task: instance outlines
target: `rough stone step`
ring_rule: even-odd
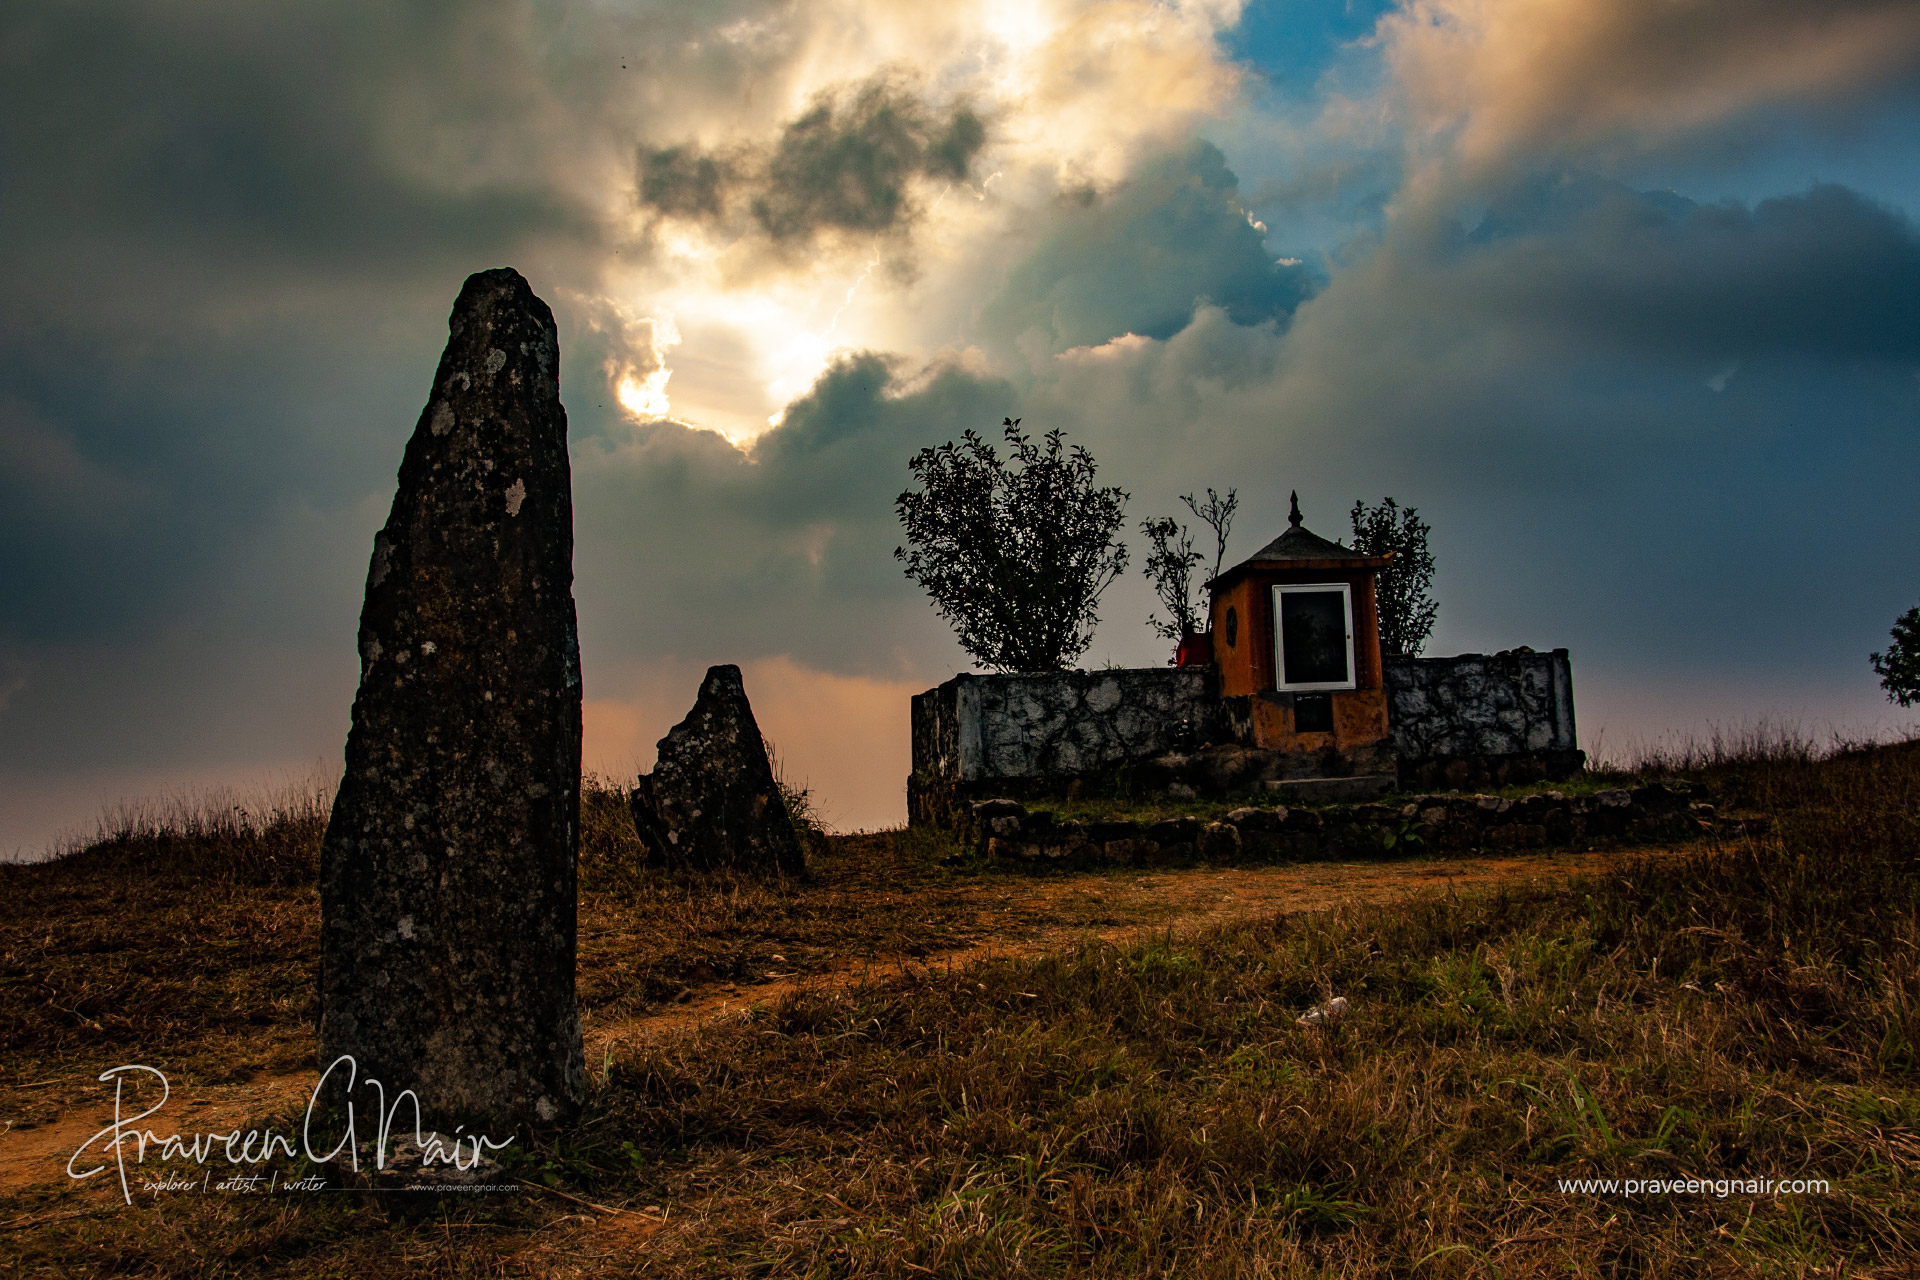
[[[1362,802],[1376,799],[1393,790],[1397,783],[1396,774],[1372,774],[1346,777],[1271,780],[1264,783],[1265,792],[1282,797],[1284,803],[1302,805]]]

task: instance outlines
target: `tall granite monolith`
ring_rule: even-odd
[[[784,800],[776,784],[767,752],[749,703],[739,667],[728,664],[709,668],[690,714],[658,743],[658,760],[653,773],[638,775],[631,802],[635,823],[649,862],[670,867],[709,870],[724,868],[799,875],[805,871],[804,852]]]
[[[407,444],[389,520],[375,539],[359,632],[361,670],[342,782],[323,845],[319,1044],[322,1066],[346,1053],[393,1098],[402,1088],[416,1091],[431,1127],[463,1119],[501,1128],[562,1118],[577,1109],[586,1083],[575,987],[581,692],[572,573],[572,516],[566,416],[558,397],[558,346],[552,313],[514,269],[471,275],[454,306],[432,393]]]

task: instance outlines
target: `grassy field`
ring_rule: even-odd
[[[20,1275],[360,1275],[412,1270],[454,1275],[871,1276],[1351,1276],[1910,1275],[1920,1263],[1920,830],[1920,745],[1837,754],[1756,751],[1675,763],[1732,803],[1774,816],[1766,836],[1636,864],[1565,887],[1517,888],[1275,919],[1115,946],[1089,942],[1040,955],[793,994],[747,1018],[626,1047],[595,1062],[588,1113],[566,1132],[534,1135],[513,1173],[550,1191],[407,1210],[347,1195],[298,1204],[214,1195],[123,1208],[96,1189],[16,1195],[0,1224],[0,1251]],[[69,1085],[24,1086],[100,1066],[130,1044],[193,1072],[244,1071],[310,1054],[314,813],[183,834],[131,833],[58,866],[5,871],[0,1009],[7,1115],[59,1110]],[[833,841],[813,883],[772,886],[654,876],[627,867],[615,795],[595,794],[586,825],[581,990],[591,1012],[657,1005],[702,973],[748,977],[769,962],[820,966],[851,953],[935,947],[1019,922],[979,913],[989,869],[942,866],[947,849],[895,835]],[[1823,1193],[1627,1195],[1562,1190],[1561,1179],[1820,1179]],[[1295,1025],[1300,1010],[1338,993],[1352,1012],[1333,1029]],[[251,1067],[231,1065],[242,1046],[266,1046]]]

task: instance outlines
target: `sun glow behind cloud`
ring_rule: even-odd
[[[652,421],[666,418],[672,411],[667,392],[667,385],[672,373],[666,362],[667,353],[682,340],[671,314],[653,317],[649,326],[651,337],[647,354],[654,368],[637,376],[630,373],[619,377],[616,386],[616,395],[621,405],[639,421]]]
[[[998,282],[1036,210],[1122,178],[1134,158],[1229,104],[1239,77],[1214,38],[1238,16],[1239,2],[1166,4],[1111,0],[1087,4],[977,0],[929,20],[920,7],[862,4],[856,23],[830,23],[818,12],[796,13],[783,37],[806,47],[780,92],[785,117],[759,115],[718,136],[649,138],[648,148],[696,147],[723,183],[740,157],[775,146],[795,119],[848,87],[895,76],[934,117],[965,110],[984,124],[986,139],[964,180],[908,175],[898,221],[876,229],[827,226],[806,239],[772,243],[751,218],[725,215],[695,192],[641,228],[652,250],[645,264],[609,267],[606,307],[616,313],[670,316],[669,330],[627,325],[621,335],[631,353],[608,364],[614,394],[635,421],[673,420],[718,433],[741,449],[783,422],[789,405],[808,391],[840,352],[876,348],[919,358],[974,342],[967,328]],[[680,345],[670,371],[666,350]],[[759,25],[753,40],[774,38]]]
[[[651,337],[636,335],[643,347],[611,365],[620,370],[615,390],[623,406],[638,423],[669,417],[688,426],[713,431],[741,449],[778,424],[786,406],[809,389],[840,349],[885,345],[888,335],[885,315],[860,314],[855,304],[873,263],[836,272],[825,269],[796,278],[774,278],[736,288],[695,275],[652,293],[652,304],[661,316]],[[668,351],[677,346],[690,358],[671,366]],[[630,286],[637,307],[645,295],[644,286]],[[666,391],[668,379],[678,377],[671,404]],[[692,344],[682,337],[683,331],[698,335]]]
[[[616,389],[617,398],[623,407],[639,421],[660,421],[670,415],[671,407],[666,392],[666,384],[671,375],[671,370],[664,367],[647,375],[640,382],[630,378],[621,380]]]

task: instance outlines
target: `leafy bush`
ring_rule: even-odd
[[[1141,530],[1151,543],[1144,570],[1169,617],[1165,620],[1150,614],[1148,624],[1155,633],[1176,642],[1204,630],[1204,608],[1193,592],[1193,572],[1206,558],[1193,547],[1190,531],[1170,516],[1142,521]],[[1238,494],[1231,488],[1225,498],[1209,487],[1205,505],[1198,502],[1194,495],[1183,495],[1181,500],[1215,535],[1216,551],[1211,578],[1219,576]]]
[[[1115,538],[1128,494],[1117,488],[1095,487],[1096,462],[1082,446],[1066,447],[1060,430],[1047,433],[1038,444],[1020,431],[1018,419],[1006,419],[1003,432],[1013,468],[972,430],[961,441],[923,450],[908,464],[922,490],[901,493],[896,504],[911,549],[895,548],[908,576],[925,588],[977,665],[1011,673],[1062,670],[1089,647],[1100,595],[1127,565],[1128,552]]]
[[[1140,528],[1151,546],[1143,568],[1168,616],[1164,621],[1156,614],[1149,614],[1148,624],[1155,634],[1177,641],[1199,631],[1199,610],[1191,595],[1193,569],[1205,560],[1203,554],[1194,550],[1189,531],[1170,516],[1142,521]]]
[[[1920,701],[1920,605],[1900,615],[1890,632],[1891,642],[1887,650],[1870,654],[1870,660],[1890,700],[1905,708]]]
[[[1392,497],[1371,508],[1357,500],[1350,514],[1355,548],[1369,555],[1392,554],[1394,564],[1379,573],[1376,584],[1379,636],[1383,653],[1419,656],[1437,620],[1437,603],[1429,593],[1436,562],[1428,548],[1429,525],[1418,518],[1414,507],[1400,508]]]

